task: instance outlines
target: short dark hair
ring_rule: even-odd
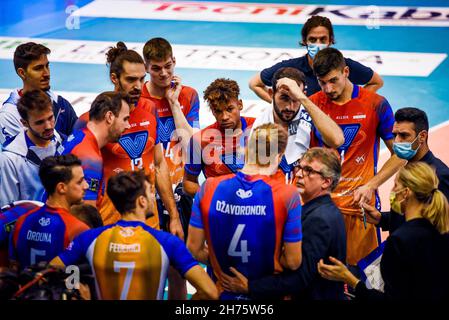
[[[79,158],[72,154],[65,154],[67,155],[55,156],[51,156],[44,159],[41,163],[39,170],[39,176],[44,188],[48,195],[51,195],[55,192],[57,184],[61,182],[68,183],[73,177],[72,172],[72,168],[77,166],[81,166],[81,162]]]
[[[126,46],[124,42],[120,41],[116,43],[116,47],[111,47],[106,54],[107,58],[107,64],[110,68],[110,75],[114,72],[119,79],[123,69],[123,65],[124,61],[127,61],[131,63],[145,64],[142,58],[137,52],[133,50],[129,50]]]
[[[149,178],[142,169],[139,171],[134,171],[130,172],[124,171],[119,173],[108,180],[107,187],[107,194],[117,210],[120,214],[124,214],[133,210],[136,208],[136,199],[140,196],[145,196],[145,181],[150,183]]]
[[[86,204],[82,203],[84,204],[72,205],[70,209],[71,214],[78,218],[78,219],[82,221],[91,228],[97,228],[103,226],[103,222],[100,214],[96,207]]]
[[[28,121],[30,112],[33,111],[41,112],[49,109],[52,110],[52,104],[51,100],[48,95],[41,90],[31,90],[33,91],[28,91],[23,94],[20,98],[17,104],[17,108],[20,115],[23,120]]]
[[[161,61],[173,57],[173,52],[172,47],[167,40],[163,38],[158,37],[151,39],[146,42],[143,48],[143,56],[147,64],[150,60]]]
[[[106,112],[110,111],[117,117],[121,111],[122,105],[122,101],[128,102],[127,96],[120,92],[108,91],[102,93],[98,95],[92,103],[89,112],[89,120],[101,121],[104,119]]]
[[[417,108],[411,107],[406,107],[397,110],[395,114],[395,121],[399,123],[405,121],[414,123],[414,129],[416,134],[424,130],[429,132],[429,124],[427,115],[424,111]]]
[[[289,67],[285,67],[277,70],[274,74],[272,78],[272,88],[273,92],[276,92],[276,88],[278,80],[282,78],[288,78],[293,80],[295,80],[299,87],[301,84],[306,85],[306,80],[305,76],[303,72],[295,68]]]
[[[331,47],[327,47],[319,51],[316,55],[313,61],[313,69],[315,76],[320,77],[324,76],[333,70],[342,70],[346,67],[346,63],[344,58],[341,52],[336,49]]]
[[[307,44],[307,37],[311,29],[321,26],[326,28],[328,30],[329,34],[330,42],[331,44],[335,44],[334,33],[332,24],[329,18],[321,16],[316,15],[311,17],[310,17],[303,26],[301,30],[302,40],[302,41],[301,45],[306,46]]]
[[[42,44],[38,44],[33,42],[28,42],[18,46],[15,50],[13,60],[16,73],[19,68],[26,70],[30,63],[35,60],[39,59],[42,55],[46,55],[50,54],[51,50]]]

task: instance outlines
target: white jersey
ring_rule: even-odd
[[[310,147],[311,133],[314,127],[310,116],[304,107],[301,105],[300,109],[293,120],[288,124],[288,140],[285,152],[285,158],[288,164],[290,165],[298,160]],[[263,111],[256,119],[252,127],[252,130],[263,124],[271,123],[275,124],[273,106],[270,106]]]
[[[49,145],[44,148],[37,147],[31,142],[23,130],[14,139],[10,140],[3,146],[3,150],[0,154],[0,207],[19,200],[32,200],[41,201],[44,193],[44,189],[38,175],[40,163],[45,157],[55,155],[62,141],[60,136],[55,130],[55,136]]]

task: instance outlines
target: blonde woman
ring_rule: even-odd
[[[324,278],[336,281],[343,281],[355,289],[356,299],[369,300],[375,299],[398,300],[440,300],[449,298],[449,278],[448,265],[449,247],[446,234],[449,230],[448,203],[442,192],[437,189],[439,182],[434,170],[428,165],[422,162],[408,163],[410,164],[400,170],[395,180],[395,184],[390,195],[390,202],[392,209],[405,216],[406,222],[390,235],[386,242],[380,266],[385,285],[384,293],[371,289],[367,289],[364,283],[355,277],[342,262],[330,256],[331,265],[324,264],[322,259],[318,264],[319,273]]]

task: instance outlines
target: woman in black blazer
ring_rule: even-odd
[[[428,165],[422,162],[411,163],[401,169],[396,177],[394,186],[390,196],[390,202],[392,209],[405,215],[406,222],[387,238],[380,266],[382,277],[384,281],[384,292],[368,288],[348,270],[343,263],[332,257],[329,258],[333,265],[324,264],[322,259],[318,264],[319,274],[328,280],[343,281],[355,289],[356,300],[441,300],[449,298],[449,245],[447,239],[447,233],[449,229],[449,208],[447,200],[442,192],[438,190],[438,179],[433,169]]]

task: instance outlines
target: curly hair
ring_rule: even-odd
[[[208,103],[210,108],[216,109],[220,109],[224,105],[232,99],[239,99],[240,89],[236,81],[230,79],[222,78],[218,78],[211,83],[206,89],[203,96],[204,100]]]

